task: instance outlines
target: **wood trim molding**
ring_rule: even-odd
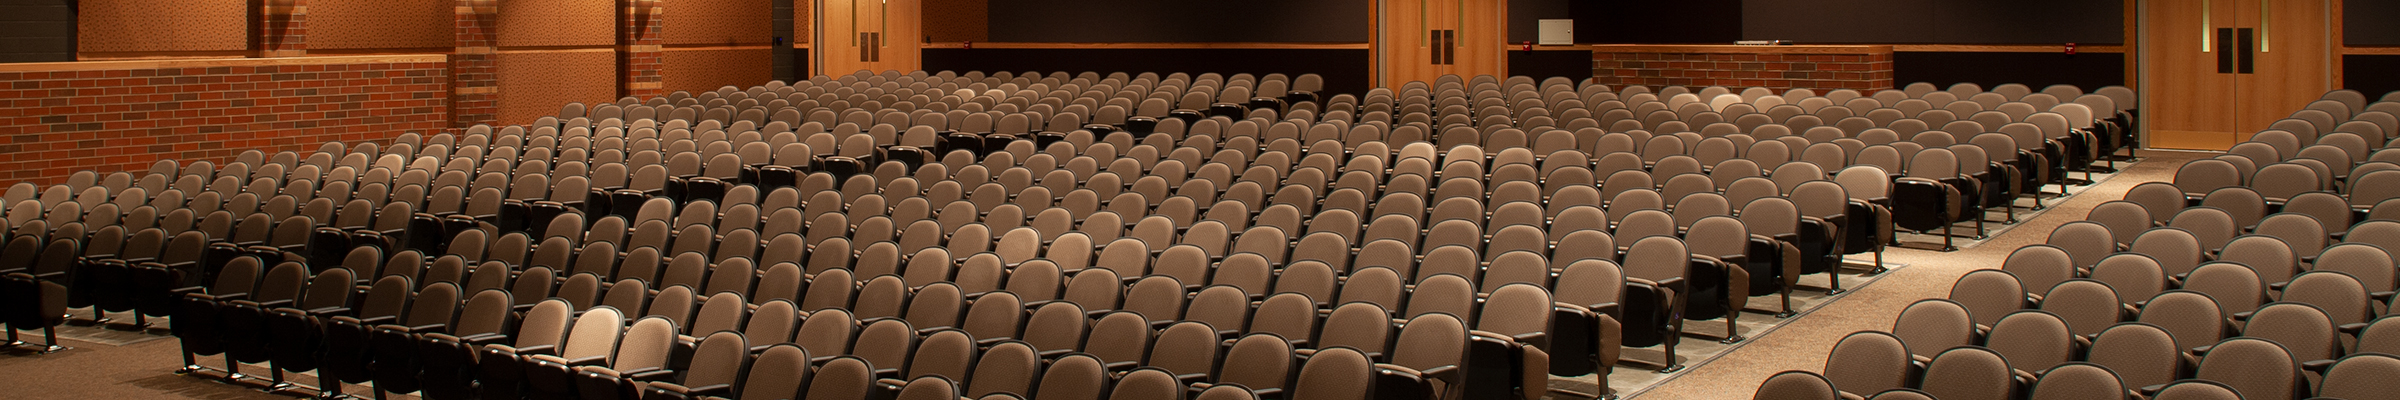
[[[447,62],[447,54],[413,54],[409,55],[323,56],[272,58],[225,58],[92,61],[36,63],[0,63],[0,72],[81,71],[142,69],[236,67],[302,65]]]
[[[1895,46],[1889,45],[1801,45],[1779,46],[1713,45],[1625,45],[1612,44],[1589,46],[1593,51],[1615,53],[1712,53],[1735,54],[1850,54],[1889,53],[1895,51]]]
[[[185,51],[133,52],[77,52],[78,61],[152,60],[241,58],[253,56],[251,50]]]
[[[581,52],[617,52],[621,49],[614,45],[605,45],[603,46],[526,46],[500,47],[494,52],[501,54],[524,53],[558,53]]]
[[[981,49],[1339,49],[1366,50],[1370,48],[1367,42],[1350,43],[1280,43],[1258,42],[1134,42],[1112,43],[1058,42],[988,42],[972,44],[972,48]],[[967,49],[967,44],[955,42],[923,43],[921,48],[930,49]]]
[[[693,51],[716,50],[767,50],[775,48],[771,45],[667,45],[663,47],[663,51]]]
[[[2337,48],[2340,50],[2337,56],[2342,55],[2400,55],[2400,46],[2345,46]]]
[[[613,46],[608,47],[594,48],[550,48],[546,47],[534,48],[505,48],[495,51],[496,54],[515,54],[538,53],[583,53],[587,52],[610,53],[616,53],[621,51]]]
[[[432,48],[390,48],[368,49],[312,49],[307,51],[312,55],[335,56],[382,55],[440,54],[454,52],[456,47],[434,47]]]
[[[1905,44],[1901,45],[1893,45],[1895,51],[1906,52],[2008,52],[2031,53],[2064,53],[2063,44],[1988,45],[1938,44]],[[2128,46],[2112,44],[2103,45],[2078,45],[2077,53],[2125,53]]]

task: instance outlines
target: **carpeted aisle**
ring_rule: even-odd
[[[1955,279],[1972,270],[1998,267],[2000,259],[2021,246],[2042,243],[2054,227],[2083,219],[2093,207],[2104,202],[2121,199],[2125,191],[2140,183],[2171,180],[2176,169],[2185,162],[2218,154],[2142,150],[2145,160],[2065,201],[2049,204],[2048,211],[1976,246],[1952,253],[1895,248],[1886,252],[1886,262],[1909,265],[1880,282],[1792,322],[1723,357],[1665,383],[1638,397],[1642,399],[1750,399],[1761,382],[1776,372],[1796,369],[1822,372],[1828,350],[1845,335],[1860,330],[1889,330],[1899,311],[1916,300],[1946,297]]]

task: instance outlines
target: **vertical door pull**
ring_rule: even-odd
[[[2254,71],[2254,59],[2255,53],[2252,39],[2254,32],[2252,28],[2242,28],[2238,30],[2237,36],[2239,48],[2236,52],[2238,68],[2238,74],[2252,74]]]
[[[2217,65],[2217,73],[2235,73],[2234,62],[2234,51],[2230,48],[2233,44],[2234,28],[2217,28],[2213,35],[2218,40],[2214,40]]]

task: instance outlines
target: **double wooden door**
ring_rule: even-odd
[[[862,71],[916,71],[921,69],[921,27],[920,0],[821,0],[816,2],[816,33],[813,39],[814,73],[819,75],[840,76]]]
[[[2152,147],[2188,149],[2223,150],[2245,140],[2336,87],[2333,34],[2335,13],[2329,0],[2145,0],[2142,15],[2142,108]]]
[[[1503,75],[1505,71],[1504,45],[1506,0],[1379,0],[1377,15],[1381,15],[1374,45],[1379,60],[1376,86],[1396,88],[1409,81],[1433,82],[1441,76],[1455,74],[1463,78],[1478,75]]]

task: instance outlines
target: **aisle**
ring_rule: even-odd
[[[2124,192],[2141,183],[2171,180],[2175,169],[2187,161],[2217,155],[2213,153],[2144,150],[2145,161],[2124,168],[2114,178],[2083,189],[2075,197],[2047,203],[2049,209],[1971,248],[1949,253],[1895,248],[1886,253],[1886,263],[1906,264],[1909,268],[1886,275],[1883,282],[1852,293],[1841,301],[1795,319],[1768,335],[1753,339],[1716,362],[1696,367],[1640,395],[1639,399],[1750,399],[1761,382],[1776,372],[1796,369],[1822,372],[1827,352],[1841,337],[1860,330],[1889,330],[1899,311],[1916,300],[1946,297],[1952,284],[1960,276],[1977,269],[1997,268],[1997,262],[2019,247],[2043,242],[2052,228],[2081,219],[2097,204],[2122,198]]]

